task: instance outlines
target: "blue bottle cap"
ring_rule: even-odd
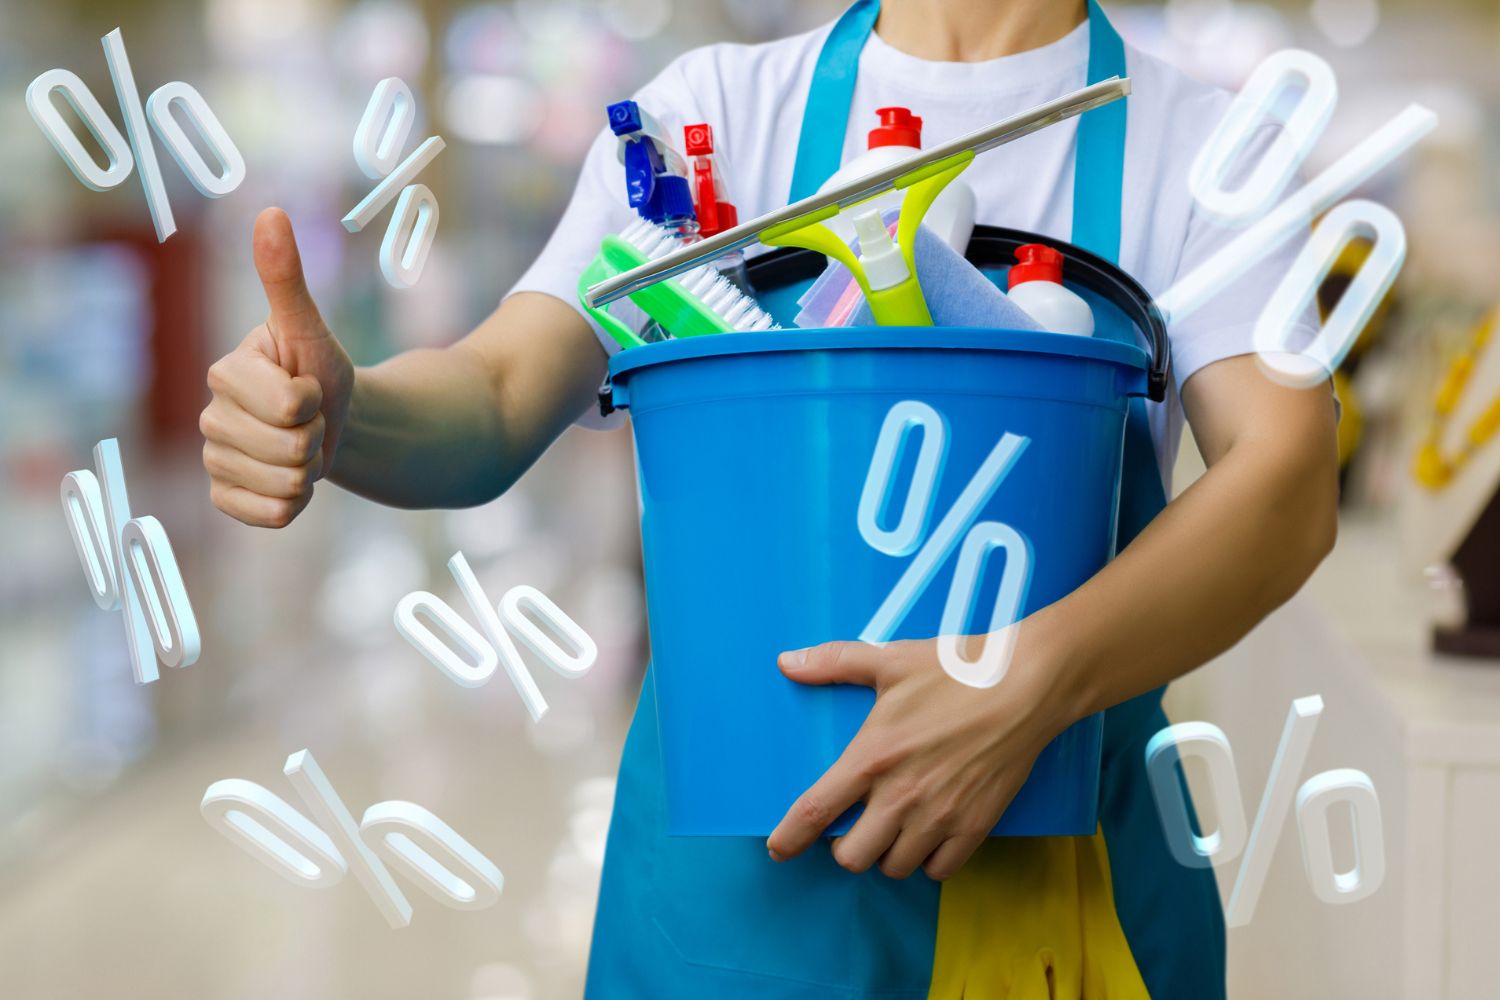
[[[664,175],[657,178],[660,195],[659,199],[661,218],[652,221],[667,223],[679,222],[688,219],[697,219],[689,183],[686,178],[674,175]]]
[[[607,106],[607,114],[611,130],[617,136],[630,134],[639,131],[643,128],[643,121],[638,103],[632,100],[625,100]]]

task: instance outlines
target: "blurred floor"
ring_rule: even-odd
[[[517,1000],[580,996],[611,787],[612,762],[604,749],[595,768],[550,758],[528,743],[520,729],[477,724],[424,728],[421,753],[382,758],[338,740],[319,740],[314,753],[354,812],[384,796],[407,796],[434,810],[502,867],[506,881],[499,905],[473,914],[446,909],[401,882],[416,911],[410,928],[390,930],[352,877],[326,891],[305,890],[280,879],[206,825],[196,807],[207,785],[223,777],[246,776],[297,803],[277,768],[287,750],[298,748],[274,732],[240,733],[165,761],[47,844],[7,890],[0,906],[0,960],[7,997],[44,1000],[94,996],[125,998],[202,997],[241,998],[461,998]],[[613,715],[599,727],[600,744],[618,745],[622,719]]]
[[[89,771],[63,749],[49,762],[53,785],[0,838],[3,853],[22,863],[0,867],[0,996],[22,1000],[77,998],[452,998],[460,1000],[541,1000],[580,996],[615,768],[642,661],[640,605],[628,527],[634,499],[622,436],[574,430],[537,465],[523,487],[489,507],[453,514],[395,512],[324,487],[303,521],[274,534],[243,528],[208,509],[195,473],[183,468],[176,524],[204,523],[205,533],[175,538],[194,596],[219,595],[200,604],[205,652],[199,663],[138,690],[130,685],[118,615],[96,611],[76,580],[80,620],[90,622],[112,671],[97,679],[55,653],[8,662],[3,673],[70,672],[71,701],[86,701],[91,680],[143,701],[158,727],[155,746],[136,765],[93,774],[103,794],[83,794]],[[432,810],[502,869],[506,887],[496,907],[475,913],[446,909],[397,876],[415,911],[410,928],[390,930],[354,878],[317,892],[284,881],[206,823],[197,809],[208,784],[230,776],[249,779],[302,808],[280,769],[289,753],[309,748],[356,817],[377,800],[406,799]],[[532,723],[501,672],[481,689],[461,689],[434,670],[390,625],[395,602],[405,592],[427,588],[469,615],[442,563],[462,547],[493,599],[518,582],[539,586],[585,627],[601,646],[600,661],[587,676],[570,682],[532,663],[550,712]],[[138,482],[137,503],[144,511],[173,476]],[[567,473],[587,468],[590,490],[567,489]],[[31,530],[67,536],[60,517]]]

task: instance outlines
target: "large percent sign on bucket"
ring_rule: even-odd
[[[446,601],[422,590],[407,595],[398,603],[394,616],[397,630],[440,671],[461,686],[478,687],[488,682],[498,666],[503,666],[534,721],[539,721],[549,708],[509,633],[513,632],[547,666],[569,680],[585,675],[597,658],[597,647],[591,637],[539,589],[521,584],[507,591],[497,606],[489,600],[461,551],[449,559],[448,566],[467,604],[478,618],[483,634],[475,630]],[[447,642],[418,617],[419,613],[445,632]],[[549,636],[531,616],[546,624],[556,637]]]
[[[241,154],[201,94],[186,82],[170,82],[155,90],[143,105],[118,27],[102,38],[105,57],[126,128],[123,136],[85,83],[73,72],[57,67],[36,77],[26,90],[26,106],[36,123],[80,181],[94,191],[106,191],[124,182],[137,169],[160,243],[176,232],[176,224],[148,129],[148,122],[200,195],[218,199],[236,190],[247,173]],[[55,92],[68,104],[104,152],[108,166],[100,167],[66,122],[53,98]],[[197,149],[173,110],[178,108],[217,163],[212,168]]]
[[[1222,730],[1206,722],[1179,723],[1162,729],[1146,744],[1145,764],[1169,848],[1175,859],[1189,867],[1220,865],[1244,853],[1225,914],[1229,926],[1242,926],[1250,920],[1263,887],[1277,841],[1294,799],[1306,874],[1317,897],[1327,903],[1351,903],[1372,895],[1382,884],[1386,869],[1379,801],[1370,777],[1360,770],[1338,769],[1317,773],[1297,787],[1298,774],[1304,764],[1324,705],[1319,695],[1293,701],[1252,829],[1247,831],[1231,746]],[[1207,798],[1219,820],[1217,830],[1203,835],[1194,834],[1178,771],[1179,761],[1194,757],[1204,761],[1208,773]],[[1346,804],[1352,812],[1355,859],[1351,869],[1338,871],[1334,864],[1328,816],[1332,808]]]
[[[1027,437],[1005,432],[939,523],[929,531],[936,487],[945,465],[948,437],[947,420],[927,403],[909,400],[894,404],[883,422],[859,502],[857,522],[863,540],[880,553],[912,560],[859,637],[864,642],[883,643],[890,637],[956,547],[962,542],[952,583],[944,607],[937,646],[940,663],[951,677],[973,687],[991,687],[1005,677],[1015,642],[1017,616],[1024,603],[1031,576],[1032,554],[1029,541],[1011,526],[992,521],[974,522],[1030,442]],[[987,556],[997,547],[1005,552],[1004,571],[983,649],[975,661],[966,659],[960,646],[976,598],[976,591]],[[895,527],[886,528],[879,522],[889,507],[899,457],[914,432],[922,435],[910,486]]]
[[[1335,204],[1390,163],[1436,125],[1437,115],[1414,103],[1293,194],[1276,205],[1323,132],[1337,103],[1337,83],[1328,63],[1304,50],[1284,50],[1269,57],[1255,70],[1190,167],[1189,186],[1199,211],[1218,223],[1247,228],[1164,293],[1157,302],[1170,322],[1180,321],[1327,212],[1262,311],[1253,334],[1256,351],[1264,370],[1286,384],[1305,386],[1325,380],[1339,364],[1394,282],[1406,256],[1406,237],[1399,219],[1385,207],[1364,199]],[[1298,350],[1288,339],[1343,250],[1357,239],[1373,241],[1373,249],[1312,343]],[[1243,183],[1226,191],[1231,168],[1261,127],[1280,113],[1283,98],[1293,90],[1299,94],[1282,130]]]
[[[353,152],[357,165],[367,177],[380,182],[341,221],[348,232],[357,233],[369,224],[401,193],[379,251],[379,266],[388,283],[397,288],[410,288],[418,282],[430,252],[439,220],[439,204],[430,188],[413,180],[446,146],[440,135],[426,138],[405,160],[397,160],[416,120],[415,100],[406,82],[392,76],[379,82],[373,93],[354,135]]]
[[[101,610],[122,610],[135,682],[139,684],[154,682],[159,675],[157,660],[171,667],[186,667],[197,661],[201,647],[199,629],[170,542],[160,522],[153,516],[132,517],[117,439],[106,439],[97,444],[94,451],[96,472],[76,470],[63,477],[60,489],[63,512],[91,593]]]
[[[243,779],[225,779],[208,786],[199,809],[211,826],[277,873],[300,886],[323,889],[339,883],[351,868],[391,928],[409,925],[413,909],[376,853],[380,852],[429,896],[446,906],[461,910],[484,909],[498,901],[504,884],[500,869],[437,816],[419,805],[403,801],[385,801],[369,807],[358,824],[307,749],[289,755],[283,770],[322,828],[262,785]]]

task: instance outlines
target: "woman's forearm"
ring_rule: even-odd
[[[358,369],[345,428],[329,479],[350,491],[388,505],[410,508],[471,506],[499,495],[515,476],[507,476],[501,460],[501,420],[487,378],[462,345],[447,348],[411,350],[373,367]]]
[[[522,293],[512,296],[472,334],[448,348],[411,350],[373,367],[358,369],[347,419],[329,477],[341,487],[382,503],[405,508],[462,507],[484,503],[506,491],[593,399],[604,370],[604,356],[591,331],[575,310],[546,294]]]
[[[1337,464],[1333,451],[1330,416],[1328,442],[1291,446],[1270,440],[1250,441],[1232,449],[1168,507],[1109,565],[1075,593],[1039,613],[1022,627],[1039,629],[1038,645],[1058,673],[1068,721],[1109,707],[1171,681],[1225,651],[1295,593],[1330,550],[1336,534]]]

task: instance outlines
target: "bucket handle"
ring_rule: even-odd
[[[1156,402],[1164,401],[1169,378],[1171,353],[1165,317],[1150,294],[1134,278],[1114,264],[1076,245],[1019,230],[982,225],[976,226],[966,256],[978,266],[994,266],[1013,262],[1017,248],[1028,243],[1043,242],[1064,254],[1069,283],[1082,287],[1102,297],[1116,307],[1141,331],[1149,347],[1150,363],[1147,375],[1146,398]]]
[[[597,391],[597,401],[601,417],[607,417],[618,408],[622,408],[627,405],[623,397],[623,391],[617,398],[617,391],[613,385],[610,375],[607,371]]]

